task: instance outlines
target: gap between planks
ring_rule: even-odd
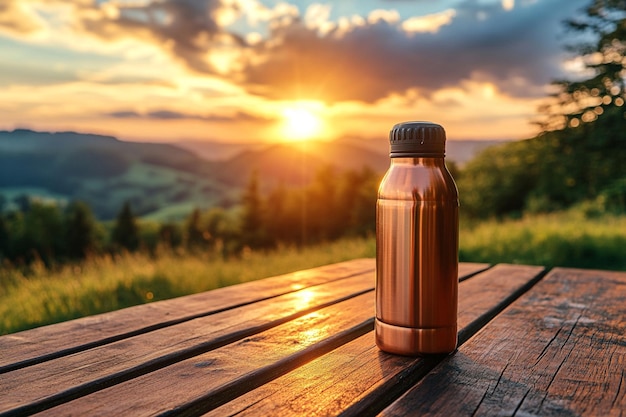
[[[193,357],[232,342],[266,330],[281,323],[276,322],[273,326],[258,328],[251,332],[245,334],[241,333],[231,340],[216,340],[212,347],[207,345],[199,347],[195,347],[174,356],[168,355],[145,363],[138,367],[132,368],[89,383],[77,386],[22,407],[12,410],[18,414],[44,410],[49,408],[89,394],[153,371],[188,358]],[[328,346],[334,346],[333,340],[345,342],[359,336],[362,332],[371,330],[371,320],[367,320],[340,337],[333,339],[329,342],[318,345],[320,354],[324,353]],[[471,275],[487,267],[482,264],[462,264],[459,271],[465,275]],[[341,299],[318,306],[310,311],[323,308],[373,290],[373,286],[368,289]],[[293,316],[282,321],[288,321],[297,317]],[[313,352],[317,349],[313,347],[306,352]],[[304,357],[310,358],[312,353],[307,353]],[[308,310],[297,315],[309,314]],[[276,375],[275,371],[271,371],[268,375]],[[282,369],[282,365],[277,365],[277,369]],[[265,374],[263,370],[258,371]]]
[[[335,415],[345,411],[353,415],[374,414],[373,410],[390,396],[401,395],[406,388],[406,378],[420,378],[420,372],[426,373],[440,361],[441,357],[411,358],[380,353],[374,343],[373,333],[369,334],[341,347],[335,352],[318,358],[303,367],[214,410],[208,412],[210,416],[240,415]],[[466,283],[460,284],[459,327],[462,331],[476,322],[485,322],[490,315],[499,311],[501,304],[511,302],[514,294],[525,291],[532,281],[541,279],[541,267],[498,265]],[[466,336],[461,335],[461,343],[470,335],[466,330]]]
[[[375,416],[398,399],[416,384],[422,380],[429,372],[451,355],[439,355],[425,358],[414,362],[395,377],[382,384],[366,396],[340,413],[340,417],[366,417]],[[467,341],[501,312],[545,277],[550,270],[542,267],[537,267],[535,276],[523,285],[516,289],[501,301],[459,330],[457,350],[463,346]],[[498,266],[508,266],[505,264],[499,264]],[[514,268],[514,265],[507,265]],[[494,267],[488,270],[493,271]]]
[[[410,412],[422,415],[436,409],[444,415],[470,414],[475,415],[495,415],[590,416],[622,416],[626,407],[624,360],[626,356],[626,343],[624,318],[626,297],[626,272],[555,268],[542,281],[494,320],[459,350],[458,354],[447,359],[433,372],[382,413],[386,416],[403,416]]]
[[[331,265],[334,267],[348,266],[353,263],[360,267],[356,270],[348,269],[336,277],[323,279],[307,283],[302,287],[285,286],[284,290],[273,293],[267,296],[253,298],[237,303],[231,304],[218,308],[187,315],[178,318],[158,322],[129,331],[119,333],[93,341],[19,360],[12,363],[0,366],[0,374],[31,366],[63,357],[137,336],[196,319],[220,313],[229,310],[238,308],[258,302],[279,297],[283,295],[331,282],[342,280],[373,271],[373,267],[365,267],[357,264],[364,263],[361,259]],[[269,278],[274,280],[282,278],[286,279],[298,274],[307,273],[314,274],[319,270],[320,274],[324,275],[329,266],[325,266]],[[127,308],[122,311],[131,314],[132,310],[137,310],[147,306],[152,306],[159,303],[163,304],[175,302],[185,298],[184,296],[177,299],[166,300],[155,303]],[[19,347],[4,346],[0,344],[0,350],[19,349]],[[253,286],[261,281],[254,281],[238,285],[247,286]],[[20,338],[19,333],[3,336],[9,338]],[[29,333],[37,332],[42,329],[32,329]],[[188,297],[198,296],[196,295],[186,296]]]
[[[49,389],[61,389],[61,391],[32,400],[28,403],[8,410],[0,416],[27,415],[45,410],[53,407],[155,371],[171,365],[208,352],[268,330],[324,308],[349,300],[364,294],[373,292],[373,285],[360,285],[361,277],[365,278],[368,274],[358,274],[351,278],[355,279],[355,289],[347,288],[343,296],[329,296],[327,301],[311,305],[289,314],[232,332],[222,334],[207,341],[195,344],[167,353],[118,371],[107,373],[87,382],[65,388],[51,385]],[[304,291],[311,290],[312,286],[298,291]],[[326,284],[337,284],[335,280]],[[23,369],[19,372],[27,372],[27,369]],[[289,296],[284,293],[283,297]]]

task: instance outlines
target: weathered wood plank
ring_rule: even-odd
[[[151,303],[78,319],[3,336],[0,336],[0,374],[116,341],[204,316],[214,314],[221,311],[311,286],[342,279],[373,270],[376,262],[372,259],[353,260],[218,289],[207,292]],[[459,276],[466,277],[487,268],[489,264],[473,263],[462,263],[459,267]]]
[[[374,273],[368,273],[323,284],[222,312],[144,334],[50,361],[6,373],[0,381],[0,412],[31,402],[30,409],[37,410],[89,393],[185,359],[255,335],[268,329],[293,320],[297,321],[298,317],[332,304],[372,291],[374,286]],[[370,317],[373,310],[368,309]]]
[[[492,265],[485,263],[468,263],[464,262],[459,264],[458,271],[459,280],[462,281],[471,277],[489,268]]]
[[[261,280],[218,289],[211,291],[133,307],[20,332],[0,337],[0,374],[19,368],[70,354],[197,318],[213,314],[228,309],[281,295],[308,287],[353,276],[374,270],[375,263],[374,259],[359,259],[350,261],[292,273]]]
[[[442,358],[410,358],[386,354],[379,351],[375,344],[373,331],[329,353],[292,372],[236,399],[208,413],[209,416],[248,415],[337,415],[343,413],[357,416],[374,414],[411,386],[413,380],[418,379],[436,364]],[[526,289],[543,272],[541,267],[500,265],[460,283],[459,290],[459,327],[469,336],[467,329],[475,327],[474,323],[481,323],[501,309],[503,300]]]
[[[371,329],[372,325],[374,276],[372,271],[362,275],[322,285],[254,304],[157,331],[124,341],[115,343],[51,362],[8,374],[12,379],[11,388],[16,389],[29,379],[37,379],[37,399],[11,396],[14,402],[30,401],[32,406],[16,410],[20,412],[44,409],[137,376],[137,367],[142,371],[151,371],[168,363],[162,363],[155,367],[155,361],[168,360],[170,354],[178,361],[190,356],[189,349],[195,355],[202,353],[197,347],[186,348],[187,339],[181,339],[180,334],[195,343],[203,338],[216,339],[215,333],[204,330],[210,320],[213,328],[221,326],[229,333],[223,337],[232,339],[233,332],[237,333],[237,323],[259,330],[263,324],[255,326],[255,321],[267,322],[277,315],[290,322],[280,327],[296,326],[298,330],[290,330],[284,337],[305,339],[300,343],[278,341],[273,343],[282,346],[286,343],[289,348],[305,347],[292,354],[286,354],[290,359],[281,362],[278,346],[270,349],[264,346],[258,349],[271,355],[275,360],[265,367],[248,359],[252,357],[264,358],[263,354],[250,351],[250,343],[265,339],[266,332],[256,336],[248,337],[236,345],[243,344],[241,356],[232,363],[230,346],[194,358],[181,365],[185,370],[176,372],[177,366],[165,368],[162,376],[155,372],[157,381],[168,381],[172,372],[177,375],[184,374],[185,378],[171,384],[187,392],[190,371],[186,368],[198,369],[205,375],[209,366],[209,381],[198,380],[199,387],[203,390],[219,381],[211,370],[215,363],[215,357],[224,357],[220,361],[220,374],[230,366],[230,370],[223,374],[232,379],[244,362],[257,382],[268,376],[273,380],[276,372],[285,372],[298,364],[298,360],[308,360],[332,348]],[[352,295],[360,292],[369,292],[364,302],[360,296],[359,302],[345,301],[330,315],[333,326],[326,325],[320,326],[309,320],[300,321],[295,315],[285,316],[293,310],[296,304],[300,310],[308,304],[321,305],[327,298],[336,300],[344,294]],[[113,387],[103,391],[102,396],[114,391],[125,398],[124,405],[129,406],[127,392],[137,392],[137,402],[147,401],[153,407],[163,401],[164,393],[171,394],[171,401],[178,401],[181,395],[169,387],[160,393],[151,380],[141,392],[136,387],[128,388],[131,381],[119,387]],[[66,415],[71,410],[77,410],[79,414],[92,412],[76,405],[77,401],[73,401],[68,409],[60,407],[47,411],[49,413]],[[226,398],[220,390],[252,389],[243,384],[232,381],[225,387],[216,386],[218,393],[213,395],[219,399]],[[464,273],[473,273],[485,265],[464,265]],[[120,402],[106,396],[100,407],[115,405]],[[43,396],[41,392],[51,385],[55,387]],[[87,397],[86,404],[91,407],[94,396]],[[311,343],[318,343],[309,352],[306,346]],[[200,343],[205,351],[210,341]],[[267,336],[272,340],[279,340],[277,336]],[[347,315],[350,321],[338,319]],[[141,408],[145,410],[151,409],[144,404]],[[181,351],[187,351],[186,356],[182,356]],[[170,346],[174,351],[166,351]],[[359,313],[351,315],[354,310]],[[273,325],[279,324],[275,319]],[[57,370],[51,369],[52,364]]]
[[[372,313],[374,306],[374,297],[369,293],[309,314],[262,333],[142,376],[45,411],[43,415],[81,416],[86,415],[152,415],[168,411],[181,404],[203,396],[208,403],[216,404],[254,388],[255,384],[270,380],[328,351],[327,341],[339,338],[340,345],[373,329]],[[336,343],[330,343],[330,348],[338,347]]]
[[[383,412],[384,416],[405,416],[409,412],[418,415],[470,415],[623,416],[626,408],[626,273],[558,268],[554,270],[530,291],[513,304],[425,378],[402,398]]]

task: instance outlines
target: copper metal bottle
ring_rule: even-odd
[[[395,125],[390,133],[390,150],[391,164],[379,188],[377,206],[376,310],[375,331],[377,344],[381,350],[402,355],[416,355],[453,352],[457,343],[458,265],[458,192],[453,179],[444,162],[445,148],[445,130],[439,125],[427,122],[406,122]]]

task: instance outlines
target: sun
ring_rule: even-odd
[[[311,110],[303,107],[289,107],[284,109],[282,113],[284,120],[283,129],[283,133],[288,141],[301,141],[313,138],[319,135],[322,129],[322,121],[318,114]]]

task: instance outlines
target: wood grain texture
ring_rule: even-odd
[[[427,359],[402,357],[381,352],[376,346],[373,331],[342,346],[330,353],[322,356],[280,378],[270,382],[206,414],[207,416],[298,415],[314,416],[319,415],[372,415],[396,398],[440,361],[441,357]],[[460,283],[459,289],[459,327],[466,328],[475,321],[484,321],[484,316],[490,316],[492,311],[501,309],[500,303],[510,295],[526,287],[540,275],[542,268],[522,266],[500,265]]]
[[[469,263],[465,262],[463,263],[459,263],[458,272],[459,280],[462,281],[471,277],[489,268],[491,264],[483,263]]]
[[[7,335],[0,336],[0,374],[117,341],[233,308],[327,282],[344,279],[359,274],[375,270],[375,259],[357,259],[264,279],[182,297],[132,307],[111,312],[82,318]],[[459,276],[467,277],[489,267],[489,264],[477,263],[461,263],[459,267]]]
[[[278,296],[304,288],[328,282],[342,279],[374,270],[375,263],[374,259],[359,259],[346,262],[339,263],[218,289],[211,291],[133,307],[20,332],[0,337],[0,374],[16,369],[120,340],[201,317],[206,316],[239,306]]]
[[[489,268],[492,265],[485,263],[474,263],[462,262],[464,263],[459,263],[458,270],[459,281],[462,281],[471,277]]]
[[[267,381],[274,379],[335,348],[373,329],[372,313],[374,308],[374,298],[370,292],[341,303],[314,312],[261,333],[133,379],[45,411],[43,415],[81,416],[98,414],[111,415],[152,415],[169,411],[184,405],[176,414],[191,410],[196,415],[207,403],[211,408],[238,396]],[[193,401],[202,397],[202,404],[196,406]]]
[[[16,414],[44,410],[54,406],[132,379],[189,358],[195,358],[182,366],[191,366],[202,369],[215,363],[213,359],[198,359],[202,353],[212,351],[228,344],[225,357],[230,357],[229,348],[238,341],[245,340],[248,346],[251,340],[257,340],[256,334],[292,321],[300,327],[296,333],[321,345],[302,355],[308,360],[323,353],[328,346],[337,347],[338,341],[358,337],[362,332],[371,330],[371,321],[374,311],[373,304],[374,275],[372,270],[363,274],[339,280],[330,280],[322,284],[207,316],[201,317],[172,326],[111,343],[69,356],[6,373],[7,378],[0,381],[0,390],[10,394],[0,399],[0,410],[12,410]],[[301,323],[297,320],[302,315],[367,292],[371,293],[367,303],[358,305],[357,323],[338,321],[334,334],[326,334],[322,340],[315,339],[323,334],[318,327],[306,328],[311,323]],[[465,275],[470,275],[488,266],[483,264],[463,264],[459,270]],[[280,370],[296,366],[298,359],[294,357],[278,367]],[[162,394],[149,385],[142,398],[148,398],[155,393],[159,399]],[[333,316],[340,317],[357,308],[342,309],[341,313]],[[189,382],[187,378],[173,384],[180,387]],[[163,373],[168,375],[172,368],[168,367]],[[272,375],[276,370],[269,369],[266,373]],[[246,358],[251,354],[245,351],[242,356]],[[74,401],[70,408],[77,411]],[[269,367],[283,359],[276,359]],[[246,359],[239,358],[236,363],[240,363]],[[120,392],[129,392],[123,386]],[[254,379],[261,380],[258,374]],[[274,353],[281,351],[273,348]],[[276,343],[282,343],[278,337]]]
[[[185,359],[251,336],[319,309],[373,290],[375,274],[368,273],[308,288],[196,319],[102,346],[72,355],[6,373],[0,381],[0,392],[12,394],[0,396],[0,411],[16,407],[24,403],[30,403],[33,410],[47,407],[123,381]]]
[[[457,415],[624,416],[626,410],[626,273],[558,268],[554,270],[527,293],[486,326],[454,355],[448,358],[403,397],[383,412],[383,416],[428,415]]]

